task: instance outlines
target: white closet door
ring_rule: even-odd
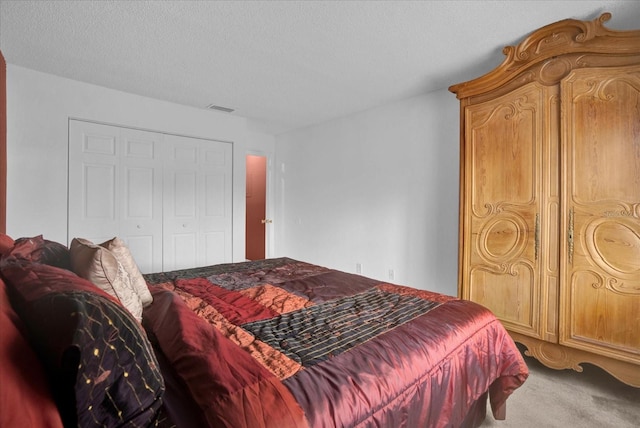
[[[166,146],[164,176],[164,197],[163,238],[164,242],[163,263],[164,271],[216,264],[230,261],[232,257],[231,251],[232,219],[231,203],[232,199],[232,147],[230,143],[167,135],[165,140]]]
[[[69,223],[68,232],[68,243],[75,237],[81,237],[96,242],[102,242],[115,236],[119,230],[119,216],[120,206],[119,189],[120,185],[119,164],[119,129],[107,126],[71,120],[69,124],[68,219]]]
[[[213,141],[201,145],[201,171],[203,183],[203,204],[201,208],[200,235],[202,239],[200,259],[203,266],[231,261],[232,255],[232,144]]]
[[[122,194],[121,199],[121,216],[119,237],[126,242],[141,271],[145,273],[162,271],[162,182],[163,178],[162,145],[163,134],[127,129],[120,129],[122,151],[120,169]]]
[[[162,160],[161,156],[162,134],[72,120],[69,125],[69,214],[68,241],[80,236],[99,244],[117,235],[127,243],[141,271],[145,273],[162,270]]]

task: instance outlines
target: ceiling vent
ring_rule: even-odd
[[[212,104],[208,104],[210,105],[206,106],[207,109],[221,111],[227,113],[231,113],[235,111],[235,109],[230,108],[216,105]]]

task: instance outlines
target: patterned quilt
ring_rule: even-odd
[[[145,310],[143,322],[149,336],[169,362],[174,375],[182,381],[209,426],[250,427],[357,426],[461,426],[474,404],[490,391],[493,408],[503,406],[508,395],[526,379],[527,369],[517,349],[500,324],[489,311],[473,303],[435,293],[387,283],[286,258],[281,258],[145,275],[154,296],[154,304]]]

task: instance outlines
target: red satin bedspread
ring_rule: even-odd
[[[247,427],[452,427],[468,424],[467,414],[488,390],[494,414],[501,415],[507,397],[526,380],[528,370],[516,346],[492,313],[479,305],[440,294],[394,285],[285,258],[145,275],[154,296],[154,303],[144,311],[143,323],[151,339],[161,351],[210,426]]]

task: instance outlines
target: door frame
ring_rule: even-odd
[[[244,156],[245,174],[246,177],[246,156],[251,155],[265,157],[266,159],[266,184],[265,207],[265,215],[267,219],[273,219],[273,206],[272,202],[273,194],[273,152],[254,149],[247,149]],[[267,223],[265,226],[265,258],[273,257],[275,244],[273,237],[275,229],[274,223]],[[245,229],[246,231],[246,214],[245,216]]]

